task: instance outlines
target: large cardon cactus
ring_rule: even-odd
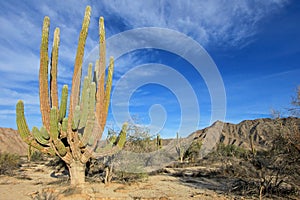
[[[114,62],[113,58],[110,59],[106,77],[105,74],[106,63],[105,58],[105,39],[104,20],[101,16],[99,20],[100,50],[100,58],[95,63],[94,71],[91,63],[88,67],[88,73],[84,80],[81,88],[81,81],[82,67],[85,44],[88,32],[88,28],[90,21],[91,8],[87,5],[79,39],[74,68],[68,115],[66,115],[67,111],[68,93],[68,86],[64,85],[61,92],[60,105],[58,100],[57,77],[57,72],[58,54],[60,39],[60,32],[59,28],[55,28],[50,65],[50,84],[48,80],[48,48],[50,19],[46,16],[43,23],[41,47],[40,52],[39,89],[40,107],[43,125],[39,130],[36,126],[30,131],[26,122],[24,114],[24,106],[23,101],[19,100],[16,107],[16,118],[18,130],[22,138],[26,143],[42,152],[58,156],[65,161],[69,169],[70,177],[72,185],[84,183],[85,179],[85,170],[87,161],[95,154],[95,149],[102,136],[106,122],[110,100]],[[120,135],[106,147],[101,152],[97,151],[97,156],[104,156],[113,154],[122,148],[126,139],[126,130],[127,124],[124,124]]]

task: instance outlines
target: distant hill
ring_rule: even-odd
[[[281,130],[285,134],[289,134],[295,131],[299,131],[300,125],[300,118],[294,118],[290,117],[288,118],[274,119],[266,118],[251,120],[246,120],[241,122],[237,124],[226,123],[218,121],[209,127],[192,133],[189,137],[194,137],[194,140],[198,140],[205,141],[208,136],[214,135],[214,145],[221,143],[228,145],[234,145],[248,149],[250,149],[250,137],[253,136],[254,144],[256,149],[263,149],[267,148],[271,141],[271,138],[273,134],[277,133]]]
[[[9,128],[0,128],[0,152],[5,152],[14,153],[20,155],[27,155],[28,145],[24,142],[23,141],[17,131],[13,129]]]

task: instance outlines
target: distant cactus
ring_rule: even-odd
[[[91,8],[87,5],[79,39],[75,62],[68,116],[66,116],[68,97],[68,86],[64,85],[61,92],[60,105],[58,101],[57,82],[57,66],[58,60],[59,38],[60,30],[56,28],[54,34],[54,38],[51,56],[50,83],[50,88],[48,84],[48,50],[49,32],[50,20],[48,16],[44,18],[40,56],[39,86],[40,96],[40,107],[43,125],[40,129],[33,127],[32,131],[29,130],[24,114],[24,104],[20,99],[16,106],[16,120],[19,132],[22,138],[28,145],[33,147],[44,153],[54,155],[58,155],[68,166],[72,185],[80,184],[85,182],[85,173],[86,163],[91,157],[95,155],[94,151],[102,135],[105,126],[110,100],[114,62],[113,58],[110,58],[106,81],[105,84],[105,41],[104,20],[101,16],[99,20],[100,50],[100,59],[96,61],[96,65],[93,73],[93,65],[89,64],[87,77],[86,75],[81,91],[80,88],[84,50],[86,40],[90,21]],[[126,140],[126,136],[127,124],[124,124],[121,133],[110,148],[104,148],[102,152],[96,154],[96,156],[100,156],[110,155],[118,151],[123,147]]]
[[[162,148],[162,140],[160,136],[160,134],[158,134],[156,138],[156,142],[157,150],[158,150]]]
[[[179,159],[182,164],[184,157],[184,155],[186,151],[186,147],[182,142],[181,136],[180,138],[178,131],[176,134],[176,141],[175,148],[179,158]]]
[[[252,133],[250,136],[249,134],[250,145],[252,156],[255,157],[256,153],[256,151],[254,143],[254,136]]]

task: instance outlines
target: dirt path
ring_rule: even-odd
[[[35,198],[40,199],[89,199],[154,199],[166,200],[169,199],[233,199],[206,188],[209,188],[200,180],[185,178],[184,181],[182,178],[165,175],[157,175],[148,177],[147,180],[133,183],[128,183],[124,184],[118,183],[112,183],[108,186],[101,183],[87,183],[85,186],[75,189],[68,187],[67,178],[62,179],[54,178],[50,176],[53,170],[42,164],[35,163],[33,164],[24,164],[14,177],[4,176],[0,176],[0,199],[7,200],[23,199],[27,200]]]

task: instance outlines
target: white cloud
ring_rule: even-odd
[[[288,0],[259,1],[243,1],[237,0],[228,2],[223,0],[199,1],[187,1],[175,0],[171,2],[169,1],[157,1],[153,0],[145,1],[128,1],[104,1],[106,9],[107,10],[118,16],[134,28],[154,26],[171,28],[184,33],[192,37],[202,44],[215,43],[224,43],[228,45],[238,45],[256,33],[258,28],[258,23],[265,18],[275,13],[288,3]]]

